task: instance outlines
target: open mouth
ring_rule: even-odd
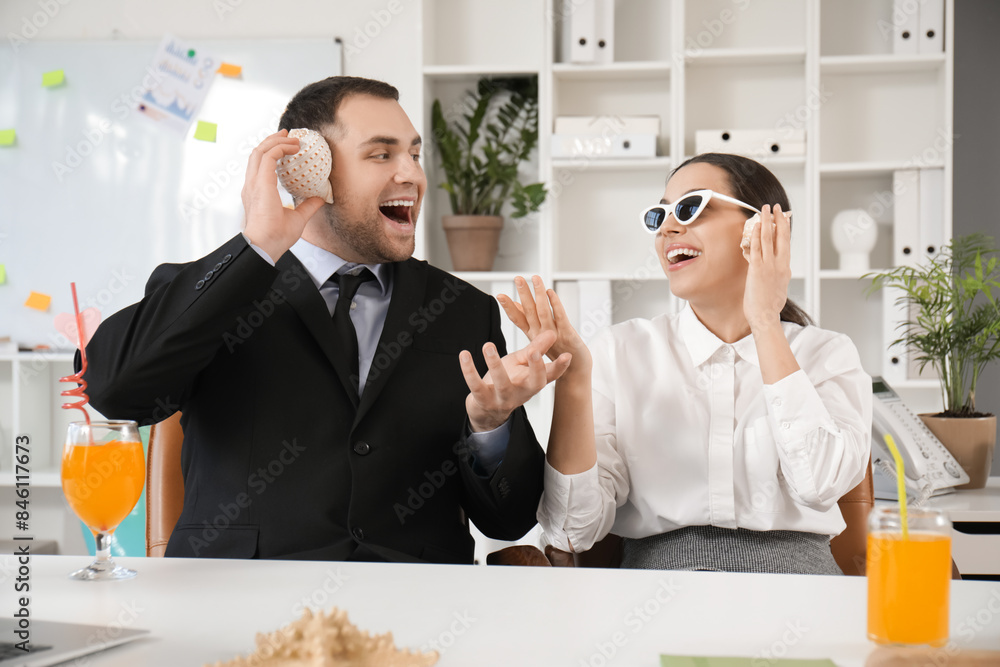
[[[702,252],[691,248],[674,248],[667,253],[667,260],[671,267],[680,266],[690,262],[702,255]]]
[[[411,211],[414,204],[413,200],[390,200],[379,205],[380,212],[386,217],[392,221],[402,225],[408,225],[412,224]]]

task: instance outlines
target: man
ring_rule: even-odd
[[[288,105],[279,132],[265,139],[251,154],[242,196],[246,217],[245,231],[199,261],[158,267],[148,282],[144,299],[106,320],[89,344],[88,390],[94,407],[109,417],[155,422],[180,409],[185,436],[181,460],[185,485],[184,508],[166,549],[167,556],[244,557],[471,563],[474,545],[466,524],[469,518],[490,538],[516,540],[532,527],[542,488],[543,455],[521,405],[568,368],[568,354],[547,365],[541,360],[555,336],[544,337],[506,357],[495,300],[447,273],[411,258],[416,224],[427,181],[418,160],[422,141],[398,102],[398,91],[385,83],[351,77],[333,77],[303,88]],[[300,126],[320,131],[331,145],[333,205],[311,197],[289,210],[280,203],[275,170],[279,158],[297,153],[299,143],[286,132]],[[340,301],[340,291],[358,275],[366,276],[353,300]]]

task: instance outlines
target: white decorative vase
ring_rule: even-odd
[[[876,221],[863,209],[849,209],[841,211],[835,216],[831,225],[831,235],[833,243],[840,256],[840,271],[859,273],[868,271],[870,267],[869,255],[877,241],[878,234]]]

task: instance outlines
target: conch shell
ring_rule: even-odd
[[[749,254],[751,246],[751,238],[754,227],[761,219],[759,214],[755,214],[755,215],[746,220],[740,245],[744,257],[749,262]],[[790,212],[783,212],[784,216],[790,220],[792,213]]]
[[[332,164],[332,155],[326,139],[317,131],[310,129],[293,129],[288,132],[288,137],[298,137],[301,149],[293,155],[284,157],[278,160],[276,171],[279,180],[284,188],[297,199],[306,199],[312,197],[319,197],[329,204],[334,202],[331,184],[329,180]]]

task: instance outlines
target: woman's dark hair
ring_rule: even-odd
[[[326,126],[336,124],[335,114],[343,100],[352,95],[366,95],[399,101],[399,94],[396,88],[382,81],[358,77],[344,76],[335,76],[307,85],[297,93],[288,104],[279,121],[279,130],[284,129],[306,128],[320,131]]]
[[[688,159],[671,171],[667,181],[680,169],[690,164],[703,163],[719,167],[727,173],[732,191],[732,196],[758,209],[765,205],[779,204],[784,211],[792,210],[785,189],[771,171],[763,165],[749,158],[737,155],[720,153],[704,153]],[[786,302],[780,314],[780,319],[804,326],[814,324],[809,315],[791,300],[786,298]],[[748,218],[752,215],[744,210]]]

